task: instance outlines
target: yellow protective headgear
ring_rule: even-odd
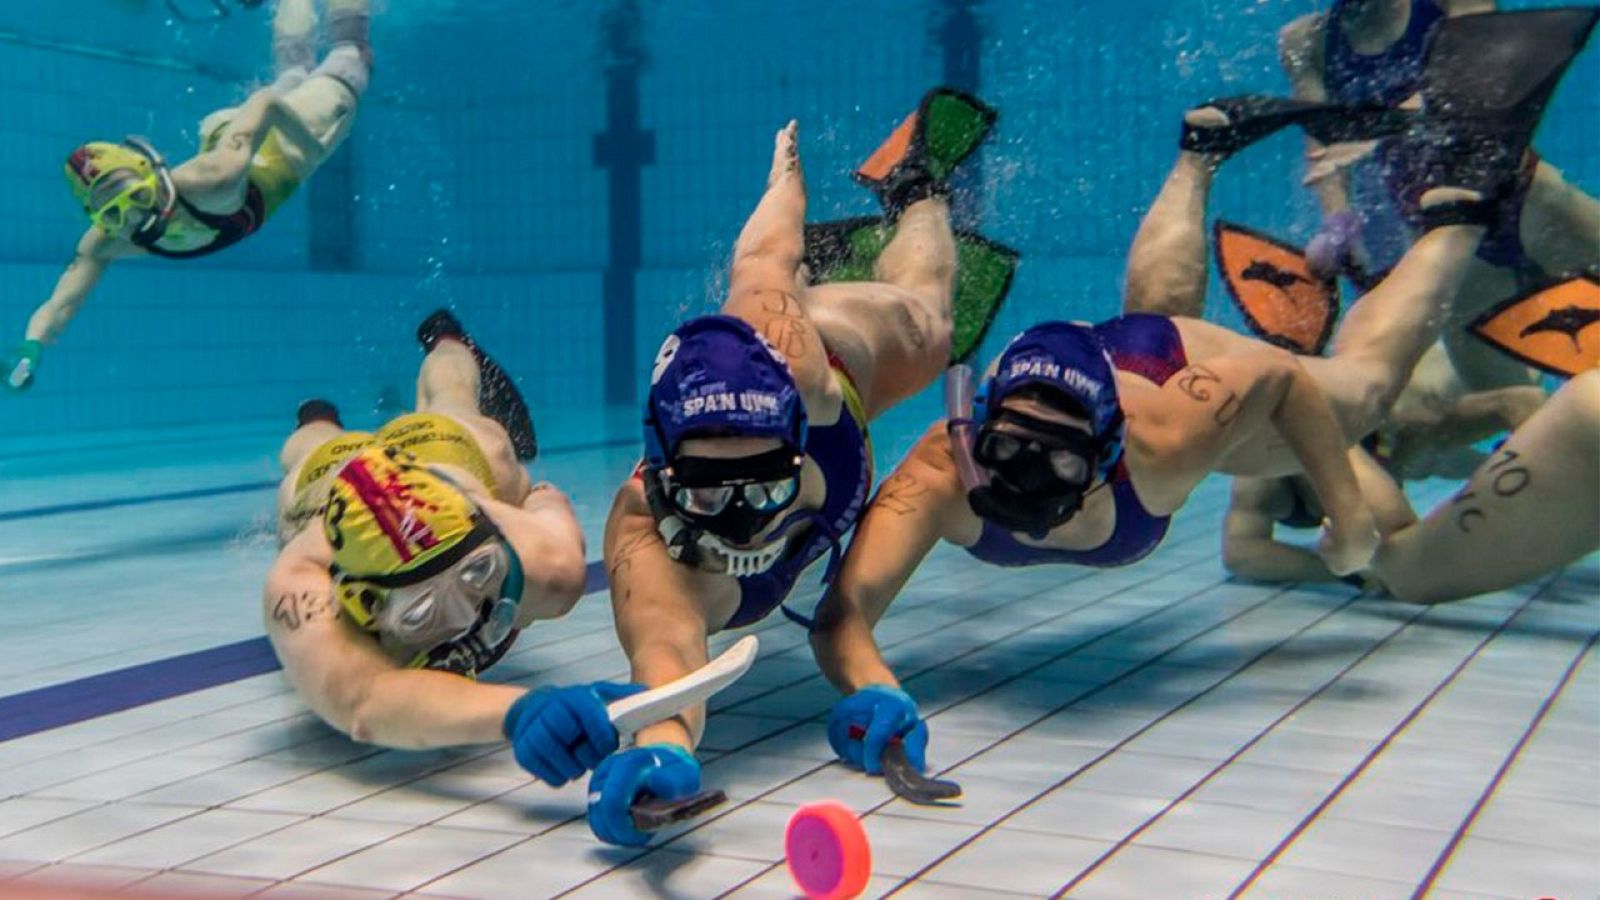
[[[375,613],[389,589],[420,582],[447,569],[497,533],[493,525],[456,485],[422,465],[406,451],[390,448],[370,448],[349,459],[333,482],[323,519],[326,534],[334,550],[333,572],[336,592],[351,621],[368,630],[375,629]]]
[[[123,143],[92,142],[77,148],[69,157],[63,169],[69,188],[93,223],[109,236],[118,236],[136,211],[144,221],[134,236],[159,233],[171,216],[176,197],[167,168],[161,157],[148,143],[136,138],[130,138]]]

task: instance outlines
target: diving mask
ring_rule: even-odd
[[[682,456],[657,473],[667,500],[676,514],[697,528],[734,544],[747,544],[795,502],[799,494],[799,479],[804,460],[803,454],[791,447],[780,447],[771,451],[746,457],[722,458]]]
[[[159,239],[175,210],[177,195],[169,170],[162,156],[145,139],[129,136],[121,146],[142,157],[143,166],[114,168],[100,174],[89,186],[86,210],[95,226],[109,236],[139,243],[149,243]]]
[[[972,419],[971,370],[963,366],[947,375],[947,412],[952,451],[973,513],[1010,531],[1025,533],[1038,541],[1078,512],[1099,471],[1105,443],[1081,428],[1045,420],[1014,409],[990,408],[980,427]]]
[[[380,641],[387,652],[411,666],[442,669],[472,676],[488,667],[504,650],[515,631],[525,577],[516,553],[502,538],[484,542],[445,570],[415,583],[396,586],[382,592],[372,619]]]

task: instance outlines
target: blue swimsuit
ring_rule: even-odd
[[[1113,493],[1115,508],[1115,531],[1103,545],[1087,551],[1036,547],[1022,544],[1002,528],[984,520],[978,542],[965,550],[984,562],[1009,567],[1056,563],[1101,567],[1116,567],[1132,564],[1152,552],[1166,536],[1171,516],[1154,516],[1146,510],[1138,498],[1124,463],[1119,462],[1108,482]],[[1180,334],[1168,317],[1148,314],[1129,314],[1095,326],[1117,370],[1136,374],[1160,385],[1188,365]]]
[[[1436,24],[1445,18],[1445,12],[1432,0],[1413,0],[1406,30],[1390,47],[1377,54],[1365,55],[1355,51],[1338,22],[1343,2],[1336,2],[1326,17],[1324,48],[1324,82],[1331,100],[1343,104],[1397,106],[1417,92],[1420,85],[1428,41]]]
[[[805,568],[826,553],[837,552],[844,535],[854,526],[863,511],[872,480],[872,457],[864,410],[854,383],[839,361],[829,358],[846,397],[838,422],[830,426],[809,428],[804,450],[822,471],[827,484],[823,508],[792,514],[778,533],[808,522],[808,529],[772,568],[760,575],[738,578],[742,601],[725,627],[734,628],[758,622],[782,604]],[[829,565],[828,578],[833,574],[833,563]]]

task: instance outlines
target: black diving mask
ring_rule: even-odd
[[[1070,520],[1081,508],[1086,493],[1094,482],[1104,444],[1084,429],[1039,419],[1014,410],[1004,410],[978,432],[973,451],[974,460],[990,474],[989,482],[968,492],[969,505],[977,515],[1011,531],[1025,533],[1036,540],[1043,539],[1050,530]]]
[[[666,497],[674,511],[694,527],[736,544],[747,544],[795,502],[799,494],[799,478],[804,459],[801,453],[790,447],[781,448],[747,457],[721,458],[685,456],[676,459],[660,473]]]

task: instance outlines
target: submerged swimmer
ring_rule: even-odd
[[[706,663],[708,635],[757,622],[779,608],[805,568],[833,550],[861,513],[873,478],[866,423],[935,380],[950,358],[956,251],[941,175],[978,145],[993,114],[975,100],[950,92],[933,92],[913,129],[938,129],[943,158],[923,158],[921,136],[913,136],[908,153],[879,185],[896,234],[876,260],[875,281],[808,285],[804,266],[806,197],[794,122],[778,132],[765,193],[737,240],[722,314],[692,319],[668,337],[657,358],[648,400],[645,461],[618,493],[606,530],[605,553],[619,635],[638,682],[659,686]],[[642,790],[671,799],[699,788],[699,766],[692,754],[706,719],[703,705],[639,733],[640,746],[605,760],[591,777],[589,822],[601,839],[626,845],[646,840],[621,814]]]
[[[1406,601],[1430,603],[1460,599],[1513,586],[1554,571],[1600,549],[1600,407],[1600,370],[1590,370],[1571,379],[1474,472],[1462,489],[1418,521],[1396,486],[1388,484],[1387,506],[1396,525],[1387,529],[1369,573],[1392,595]]]
[[[417,411],[394,419],[372,434],[345,431],[333,406],[316,400],[301,406],[298,425],[280,455],[286,473],[279,496],[281,552],[268,577],[262,607],[267,633],[291,683],[319,717],[356,740],[398,748],[422,748],[510,740],[521,765],[554,787],[579,775],[617,744],[603,705],[636,689],[602,683],[533,691],[475,680],[512,648],[521,628],[568,612],[585,590],[584,539],[568,499],[549,483],[531,484],[505,425],[479,406],[482,370],[492,367],[447,312],[427,320],[418,333],[427,352],[417,381]]]
[[[1600,265],[1600,203],[1567,181],[1560,172],[1529,148],[1521,161],[1513,189],[1505,193],[1496,225],[1482,243],[1442,338],[1467,387],[1478,390],[1531,382],[1529,370],[1472,339],[1463,326],[1517,291],[1545,278],[1580,272]],[[1494,0],[1336,0],[1328,13],[1304,17],[1286,26],[1281,36],[1282,55],[1297,96],[1306,100],[1391,107],[1414,106],[1416,95],[1427,86],[1424,62],[1430,42],[1443,21],[1495,11]],[[1322,145],[1312,140],[1313,183],[1324,208],[1324,227],[1307,248],[1315,269],[1330,277],[1342,269],[1365,270],[1368,256],[1362,236],[1363,215],[1351,209],[1349,167],[1376,149],[1376,168],[1384,192],[1413,230],[1419,225],[1419,203],[1431,154],[1410,152],[1402,142],[1391,138],[1375,143]],[[1473,63],[1494,60],[1495,17],[1481,18],[1483,49]],[[1447,77],[1467,81],[1476,76],[1459,69]]]
[[[174,259],[188,259],[218,252],[251,236],[344,141],[368,84],[371,53],[369,42],[370,0],[326,0],[325,28],[333,47],[319,65],[314,58],[314,33],[317,22],[313,0],[280,0],[273,25],[277,81],[255,92],[240,107],[211,113],[200,125],[200,154],[170,168],[160,153],[142,138],[84,144],[71,154],[64,169],[69,187],[92,223],[49,299],[32,314],[22,344],[0,361],[0,379],[13,391],[27,388],[36,377],[44,344],[58,338],[113,260],[145,254]]]
[[[1541,408],[1546,399],[1542,388],[1513,387],[1467,394],[1414,420],[1393,414],[1383,431],[1398,434],[1393,446],[1403,455],[1396,457],[1381,455],[1376,439],[1352,453],[1351,460],[1368,499],[1371,484],[1427,477],[1464,478],[1485,458],[1469,444],[1518,428]],[[1367,581],[1363,574],[1336,576],[1310,548],[1277,539],[1277,528],[1314,529],[1321,527],[1325,515],[1309,483],[1301,474],[1277,478],[1235,478],[1223,530],[1223,562],[1228,571],[1237,577],[1264,582],[1345,582],[1362,585]],[[1386,531],[1382,509],[1375,509],[1380,531]]]
[[[1302,357],[1194,318],[1146,313],[1202,309],[1206,280],[1206,204],[1214,171],[1229,154],[1303,116],[1320,130],[1339,132],[1338,110],[1252,99],[1218,102],[1186,115],[1180,156],[1134,241],[1129,257],[1124,316],[1098,325],[1051,321],[1025,331],[1010,344],[985,379],[978,408],[968,413],[959,380],[952,391],[951,418],[932,426],[882,488],[862,520],[843,565],[824,598],[811,639],[820,666],[845,697],[830,719],[829,738],[842,758],[870,770],[887,740],[900,737],[914,761],[924,752],[928,729],[881,654],[871,630],[934,544],[946,539],[991,564],[1013,566],[1058,563],[1113,567],[1135,563],[1159,545],[1175,512],[1210,471],[1273,477],[1303,471],[1321,504],[1327,530],[1318,551],[1329,570],[1343,576],[1367,568],[1379,537],[1346,451],[1382,421],[1437,332],[1476,248],[1501,206],[1496,202],[1514,181],[1518,128],[1503,134],[1499,117],[1460,120],[1444,136],[1457,151],[1441,155],[1422,205],[1431,225],[1387,278],[1355,304],[1335,336],[1330,358]],[[870,704],[872,747],[850,736],[855,697],[869,692],[882,699]]]

